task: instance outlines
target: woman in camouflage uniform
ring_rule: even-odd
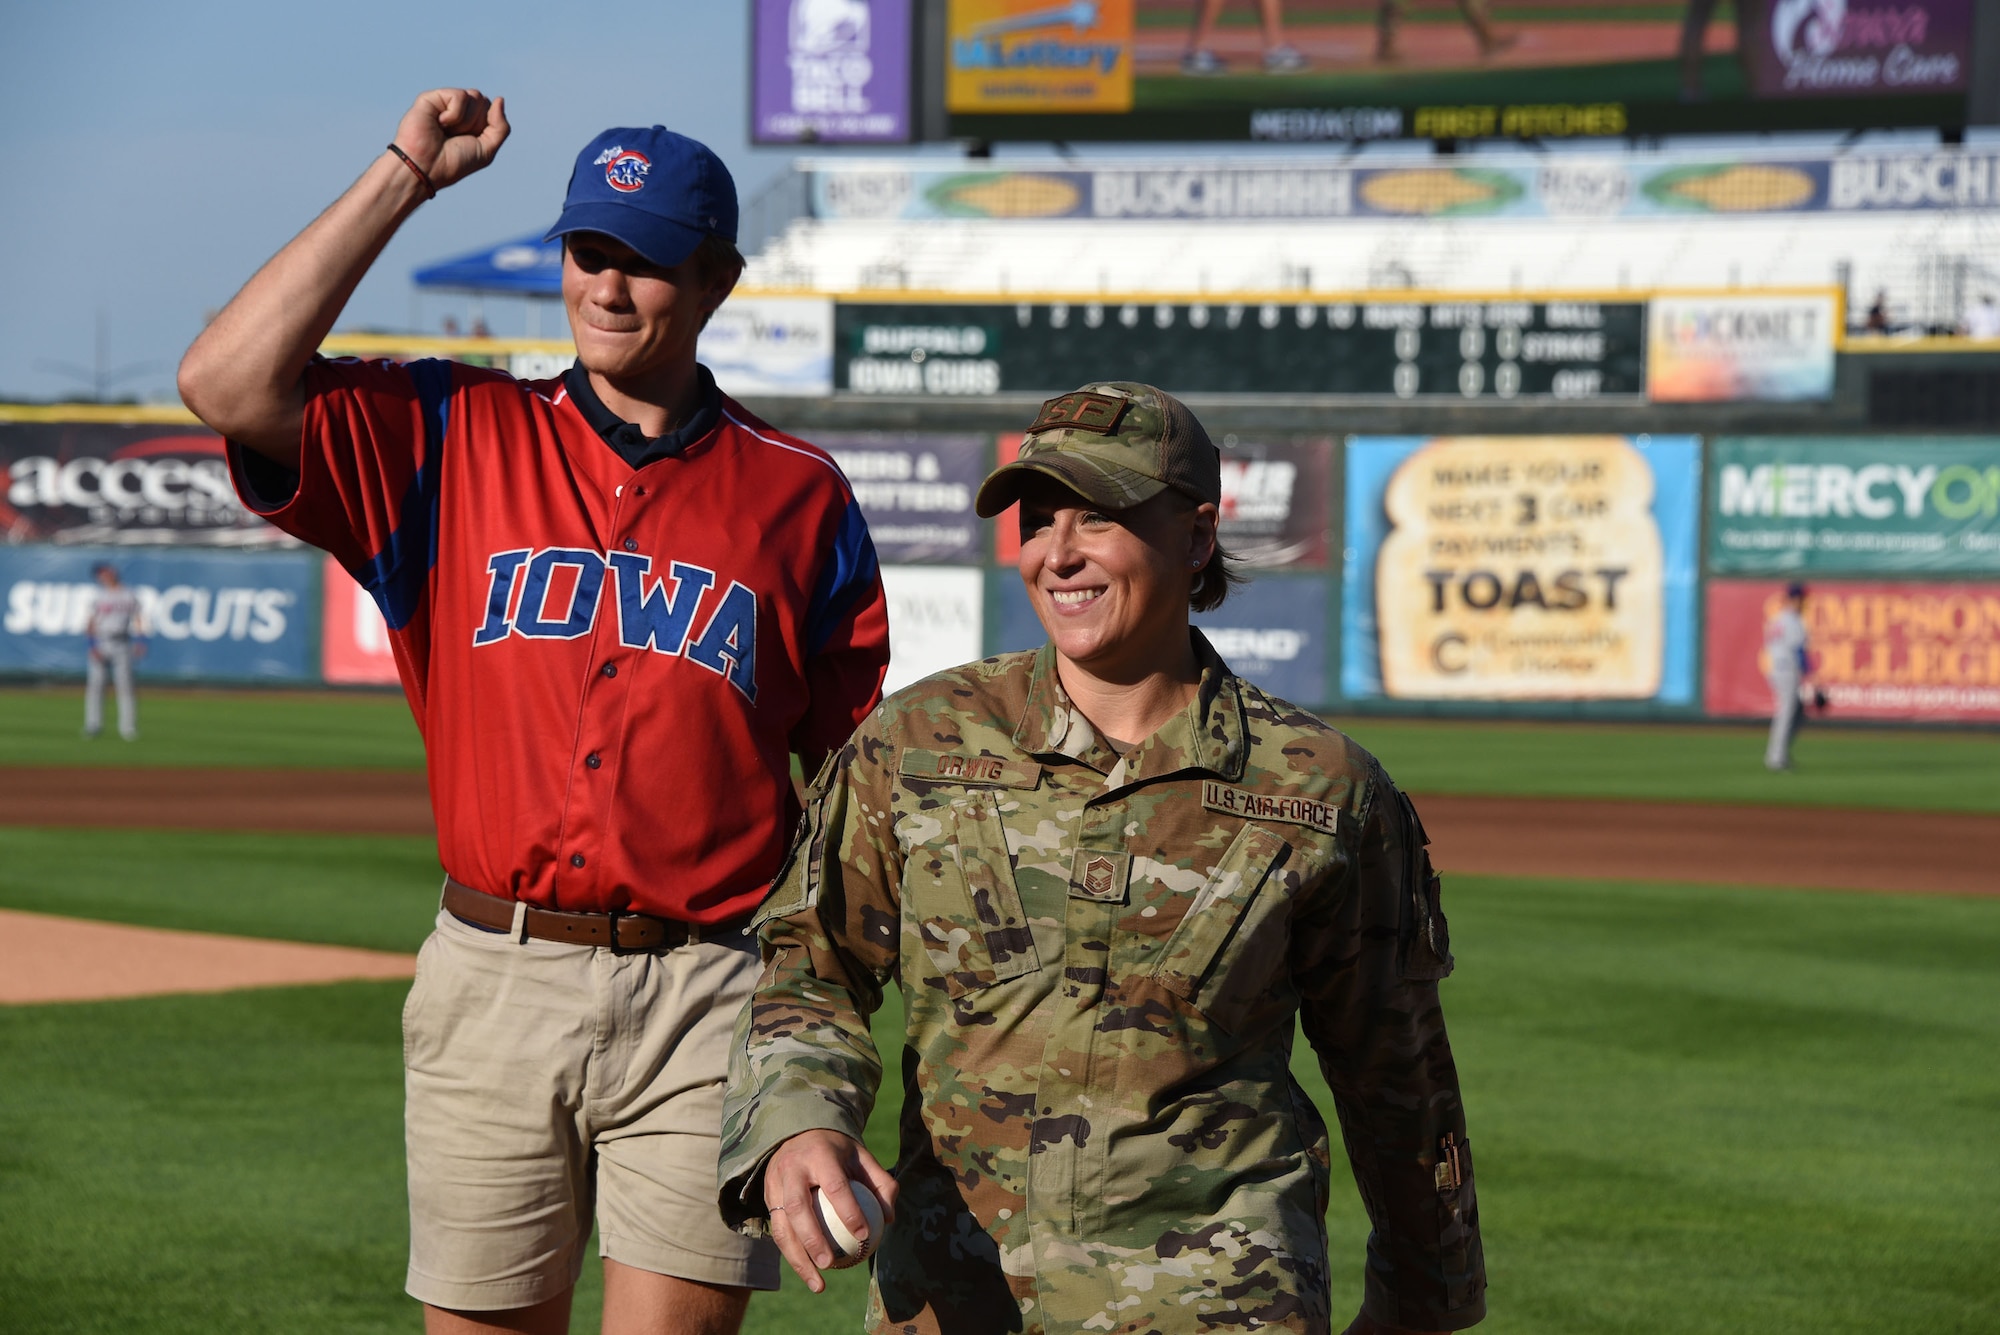
[[[1288,1068],[1300,1022],[1334,1093],[1350,1162],[1373,1225],[1356,1332],[1459,1330],[1483,1317],[1485,1281],[1465,1124],[1436,988],[1451,967],[1444,921],[1415,811],[1369,755],[1315,717],[1233,676],[1187,617],[1221,603],[1229,583],[1217,537],[1219,453],[1182,403],[1149,386],[1100,382],[1045,404],[1015,461],[986,479],[975,506],[986,517],[1020,502],[1021,572],[1050,644],[934,675],[885,701],[815,781],[798,844],[759,917],[765,971],[740,1023],[725,1111],[722,1210],[739,1228],[768,1229],[812,1290],[834,1257],[810,1204],[820,1185],[852,1232],[866,1230],[846,1181],[865,1182],[892,1212],[877,1250],[867,1323],[876,1332],[1324,1332],[1330,1328],[1328,1129]],[[868,1020],[892,986],[904,1003],[901,1147],[893,1177],[859,1143],[882,1073]]]

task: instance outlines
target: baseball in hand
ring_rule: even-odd
[[[822,1188],[815,1188],[814,1202],[819,1221],[835,1252],[832,1269],[846,1268],[864,1261],[875,1249],[883,1230],[883,1214],[879,1203],[869,1187],[859,1180],[849,1179],[848,1185],[866,1220],[868,1237],[865,1243],[855,1237],[842,1220]]]

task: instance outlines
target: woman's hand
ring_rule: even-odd
[[[812,1293],[822,1292],[826,1285],[819,1271],[830,1267],[836,1255],[820,1224],[814,1202],[815,1188],[823,1188],[836,1214],[854,1236],[871,1242],[866,1219],[847,1184],[850,1178],[864,1182],[881,1203],[886,1225],[893,1221],[897,1182],[857,1140],[835,1131],[820,1129],[801,1133],[784,1142],[771,1156],[764,1175],[764,1197],[770,1213],[772,1234],[782,1254]]]

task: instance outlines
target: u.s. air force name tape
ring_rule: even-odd
[[[1305,825],[1329,834],[1337,834],[1340,810],[1336,805],[1307,798],[1260,793],[1205,780],[1202,787],[1203,805],[1208,809],[1245,818],[1269,820]]]

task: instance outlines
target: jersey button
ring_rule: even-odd
[[[580,853],[572,854],[570,861],[573,868],[581,868],[585,866],[586,860],[584,855]]]
[[[623,548],[628,552],[636,551],[638,545],[635,538],[627,537],[623,543]]]
[[[613,663],[606,663],[602,669],[602,675],[607,678],[614,678],[617,674],[617,666]]]
[[[585,762],[588,768],[595,770],[601,767],[602,762],[599,753],[590,753],[587,757]]]

